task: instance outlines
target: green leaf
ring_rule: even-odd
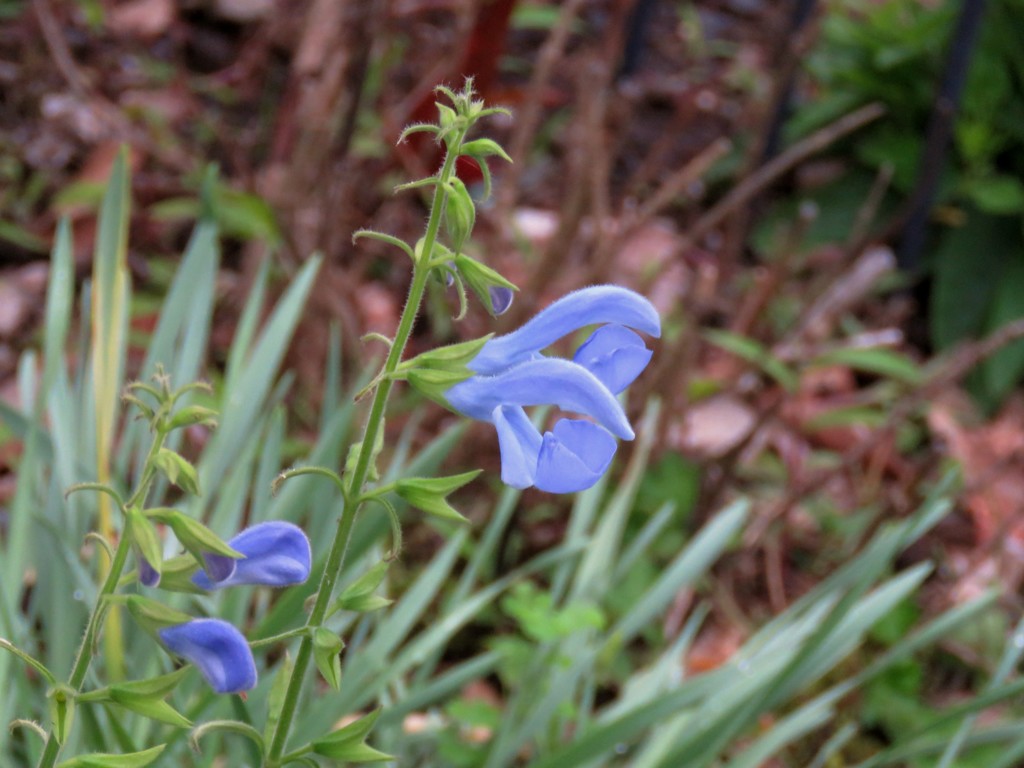
[[[1012,215],[1021,213],[1024,209],[1024,184],[1015,177],[1003,175],[993,175],[979,179],[967,187],[967,193],[982,212],[998,215]]]
[[[923,381],[924,377],[920,367],[907,357],[893,350],[882,348],[860,348],[848,347],[828,351],[814,359],[814,364],[845,366],[856,370],[889,378],[914,386],[920,385]]]
[[[997,289],[1000,285],[1005,264],[1005,244],[1020,240],[1019,219],[981,215],[970,215],[965,225],[949,232],[941,239],[935,255],[935,271],[930,302],[930,329],[933,342],[940,350],[948,348],[958,341],[981,332]]]
[[[1004,266],[994,293],[986,325],[987,330],[994,331],[1001,326],[1024,316],[1024,250],[1019,239],[1015,242],[1006,242],[1003,247]],[[987,396],[996,404],[1003,400],[1021,380],[1024,370],[1024,341],[1018,340],[1005,346],[981,363],[981,375]]]
[[[327,683],[335,690],[340,690],[341,670],[339,654],[344,645],[340,637],[334,632],[323,627],[317,627],[313,632],[313,652],[315,661],[319,670]]]
[[[476,470],[444,478],[407,478],[396,481],[395,487],[397,494],[411,505],[427,513],[441,518],[462,522],[468,521],[447,502],[446,497],[451,493],[472,481],[483,470]]]
[[[164,750],[166,745],[159,745],[143,751],[127,754],[121,754],[93,753],[80,756],[59,764],[57,768],[142,768],[153,763]]]
[[[265,200],[255,195],[230,189],[222,185],[218,185],[213,196],[213,210],[215,217],[223,232],[243,239],[262,240],[273,248],[281,243],[282,236],[273,210]]]
[[[185,491],[197,496],[201,495],[199,488],[198,477],[194,466],[178,453],[166,448],[161,448],[154,459],[155,465],[164,472],[170,482]]]
[[[704,332],[704,337],[711,343],[758,367],[772,378],[788,391],[795,391],[798,385],[798,377],[792,370],[781,361],[773,356],[771,352],[758,342],[752,339],[722,330],[711,329]]]

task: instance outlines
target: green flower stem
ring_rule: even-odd
[[[288,639],[306,634],[309,629],[305,626],[268,637],[255,640],[248,642],[251,648],[258,648],[273,645]]]
[[[101,629],[106,610],[107,598],[115,593],[123,572],[131,546],[130,538],[123,531],[109,569],[89,617],[67,685],[77,693],[81,692],[92,658],[95,641]],[[136,490],[125,505],[126,509],[144,499],[154,478],[156,469],[154,460],[166,438],[166,432],[158,431],[147,456],[142,475]],[[51,729],[46,741],[43,753],[38,764],[38,768],[52,768],[55,764],[62,746]]]
[[[430,272],[431,255],[437,239],[447,194],[447,183],[452,175],[465,130],[463,128],[451,143],[435,186],[431,209],[420,258],[414,264],[413,279],[394,340],[386,360],[379,385],[375,392],[356,464],[343,495],[344,503],[338,526],[320,582],[315,602],[307,621],[307,627],[315,628],[323,623],[343,564],[355,518],[364,501],[361,497],[369,471],[375,442],[382,426],[385,409],[394,381],[391,376],[399,365],[419,311]],[[302,639],[295,661],[279,717],[265,762],[269,768],[276,768],[280,765],[308,666],[312,656],[313,644],[311,633]]]

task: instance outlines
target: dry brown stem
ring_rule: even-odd
[[[886,110],[879,103],[871,103],[852,112],[805,138],[740,182],[715,205],[698,219],[685,235],[681,248],[686,249],[722,222],[730,214],[806,159],[828,147],[836,141],[882,116]]]
[[[507,149],[515,163],[507,169],[496,201],[497,221],[507,221],[517,199],[519,178],[527,161],[528,150],[532,143],[540,120],[544,104],[543,91],[549,81],[555,65],[563,53],[569,36],[572,24],[584,4],[584,0],[568,0],[562,6],[559,17],[538,53],[537,62],[523,100],[524,107],[517,113],[514,129]]]

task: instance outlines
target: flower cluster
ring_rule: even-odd
[[[498,434],[503,482],[518,489],[533,486],[552,493],[576,492],[593,486],[608,468],[616,450],[615,436],[628,441],[635,436],[617,396],[646,368],[652,354],[634,328],[657,338],[660,334],[660,319],[653,305],[644,297],[623,287],[606,285],[586,288],[569,294],[543,310],[516,331],[489,339],[467,366],[474,375],[449,387],[444,396],[450,406],[464,415],[494,424]],[[541,434],[525,413],[524,406],[550,404],[594,419],[560,418],[551,430]],[[572,360],[544,356],[540,353],[559,339],[584,327],[600,325],[578,349]]]
[[[253,526],[241,532],[227,542],[229,548],[241,556],[237,558],[207,551],[202,559],[205,567],[192,577],[192,583],[201,589],[210,590],[248,584],[281,587],[304,583],[309,576],[311,565],[311,552],[309,540],[301,529],[289,522],[273,521]],[[239,630],[227,622],[219,619],[203,618],[171,624],[158,629],[156,634],[167,649],[194,664],[217,693],[236,693],[253,688],[257,679],[255,663],[249,644]]]

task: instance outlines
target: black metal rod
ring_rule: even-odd
[[[776,57],[776,67],[782,66],[784,70],[781,74],[786,80],[779,85],[778,95],[773,106],[768,130],[764,137],[760,160],[760,165],[764,165],[779,153],[782,129],[792,111],[792,100],[797,67],[789,65],[788,59],[795,53],[783,54]],[[818,0],[795,0],[792,6],[789,22],[785,34],[786,39],[782,44],[786,46],[797,46],[804,28],[813,15]]]
[[[903,270],[916,271],[920,265],[920,256],[926,239],[930,214],[945,165],[954,123],[959,106],[968,70],[986,7],[986,0],[963,0],[947,51],[944,73],[929,121],[915,186],[909,202],[904,226],[897,253],[898,263]]]

